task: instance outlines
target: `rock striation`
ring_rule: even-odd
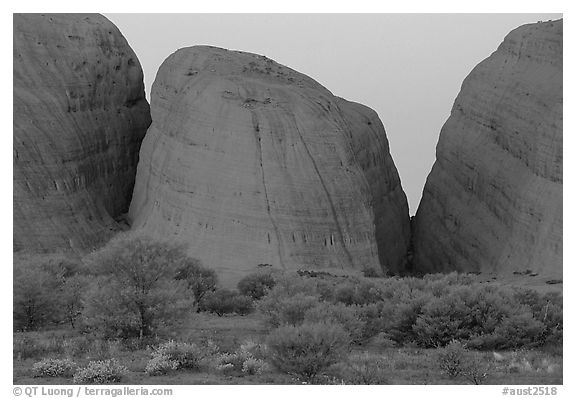
[[[415,220],[414,234],[415,266],[419,271],[475,271],[499,274],[511,274],[515,271],[537,273],[556,276],[562,276],[562,239],[563,211],[562,207],[563,155],[562,122],[563,82],[563,33],[562,20],[520,26],[510,33],[494,53],[476,67],[464,81],[449,118],[442,129],[436,151],[437,159],[427,180]]]
[[[83,251],[104,242],[119,226],[114,219],[128,210],[134,183],[139,147],[150,122],[149,106],[144,95],[143,73],[137,58],[125,39],[114,25],[100,14],[14,14],[13,59],[13,177],[14,251]]]
[[[318,268],[357,270],[372,268],[394,271],[402,267],[409,238],[409,222],[407,202],[395,167],[389,153],[385,131],[376,113],[368,108],[336,97],[311,78],[259,55],[204,46],[179,49],[161,65],[152,88],[151,103],[152,123],[142,144],[134,192],[129,214],[133,228],[146,231],[153,235],[183,240],[189,245],[190,253],[208,266],[218,270],[225,283],[237,280],[261,263],[285,269]]]

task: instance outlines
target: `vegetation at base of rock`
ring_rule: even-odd
[[[562,344],[562,332],[563,328],[561,295],[553,293],[541,294],[528,289],[478,284],[469,276],[453,273],[446,275],[428,275],[422,278],[411,277],[378,279],[346,278],[320,279],[315,278],[283,277],[267,296],[260,300],[258,307],[270,326],[275,327],[286,324],[299,325],[306,319],[321,318],[339,324],[345,328],[356,343],[380,334],[385,334],[390,341],[401,346],[415,344],[421,347],[441,347],[456,339],[475,349],[507,349]]]
[[[475,276],[456,274],[408,277],[369,278],[306,272],[259,272],[243,281],[241,291],[220,288],[212,274],[203,270],[197,261],[188,257],[181,246],[159,242],[137,235],[125,235],[81,261],[57,257],[20,259],[15,285],[23,293],[15,294],[14,307],[15,333],[13,351],[15,363],[27,363],[30,374],[36,377],[70,377],[70,371],[62,371],[58,361],[71,361],[77,364],[75,380],[85,379],[87,383],[116,382],[125,376],[117,358],[123,361],[136,355],[142,358],[135,372],[158,378],[179,377],[184,374],[211,374],[218,377],[284,378],[305,383],[384,384],[394,382],[396,373],[404,367],[416,367],[411,352],[425,353],[430,363],[427,372],[435,372],[450,382],[478,384],[491,382],[496,374],[524,374],[535,371],[556,376],[560,372],[563,330],[562,297],[559,293],[539,293],[531,289],[476,282]],[[220,319],[219,323],[232,322],[227,331],[232,338],[214,343],[211,329],[200,339],[183,338],[184,326],[194,324],[197,319]],[[257,340],[246,334],[242,345],[235,335],[237,321],[245,317],[255,320],[262,332]],[[507,359],[499,362],[493,359],[491,350],[503,352]],[[39,284],[35,274],[47,280]],[[146,304],[143,312],[138,305]]]
[[[269,349],[269,358],[272,364],[283,372],[300,376],[307,381],[313,381],[318,374],[340,360],[348,351],[350,339],[348,335],[340,325],[322,322],[316,323],[304,323],[298,326],[288,325],[279,327],[270,334],[267,340],[267,345]]]
[[[214,270],[203,267],[199,260],[192,258],[186,258],[181,266],[178,267],[175,278],[177,280],[185,280],[188,288],[192,291],[196,303],[200,303],[206,293],[216,290],[218,282],[217,274]]]
[[[200,309],[209,312],[222,316],[226,314],[230,314],[235,313],[239,315],[246,315],[252,312],[254,308],[253,303],[251,298],[242,295],[236,291],[225,289],[220,289],[207,293],[200,304]]]
[[[262,273],[258,273],[250,274],[245,277],[238,282],[238,291],[242,294],[246,296],[250,297],[255,300],[258,300],[265,296],[275,285],[276,281],[271,273],[260,272]]]
[[[84,320],[87,328],[106,337],[142,337],[151,335],[161,328],[173,325],[194,305],[194,296],[185,280],[176,279],[177,273],[188,259],[184,246],[158,241],[142,235],[119,235],[103,248],[89,256],[86,260],[88,271],[93,278],[84,299]]]
[[[13,284],[14,282],[13,310],[14,330],[36,330],[52,323],[68,323],[74,328],[82,307],[81,296],[86,284],[86,277],[80,273],[80,265],[78,260],[61,255],[26,255],[22,256],[15,256],[14,263]]]

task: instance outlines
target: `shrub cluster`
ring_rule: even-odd
[[[299,325],[304,321],[307,311],[315,307],[320,303],[316,296],[308,295],[300,292],[290,296],[286,296],[284,292],[279,291],[273,291],[261,301],[258,306],[259,311],[265,316],[266,321],[270,326],[275,327],[286,324],[291,325]]]
[[[170,340],[161,344],[153,350],[152,357],[147,364],[145,371],[147,374],[152,376],[165,374],[173,370],[185,369],[192,370],[199,370],[204,364],[209,359],[218,352],[218,347],[213,344],[210,340],[203,347],[193,343],[179,342]]]
[[[228,374],[242,372],[243,374],[254,375],[264,373],[268,368],[268,366],[264,359],[266,347],[260,344],[249,341],[239,346],[241,347],[232,353],[223,353],[217,356],[214,363],[214,366],[217,371]]]
[[[219,289],[212,292],[207,293],[200,304],[200,309],[221,316],[234,313],[240,315],[246,315],[254,311],[252,299],[232,290],[224,289]]]
[[[337,278],[312,281],[311,278],[285,277],[259,302],[258,308],[270,326],[299,325],[306,320],[321,320],[341,325],[354,342],[384,334],[389,341],[400,345],[415,344],[424,347],[443,347],[455,338],[476,349],[510,349],[562,343],[562,300],[560,295],[554,294],[543,295],[531,290],[474,283],[471,277],[454,273],[446,275],[429,275],[423,278],[391,278],[385,279]]]
[[[145,373],[152,376],[164,375],[173,370],[178,370],[178,361],[172,360],[168,357],[163,355],[154,355],[148,362],[145,368]]]

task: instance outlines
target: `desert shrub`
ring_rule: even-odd
[[[359,314],[359,306],[347,306],[341,303],[334,304],[323,302],[307,310],[304,316],[304,321],[313,322],[318,322],[335,323],[340,324],[343,328],[350,336],[351,342],[356,343],[360,342],[363,338],[363,333],[365,325]]]
[[[272,290],[277,297],[290,297],[299,294],[310,296],[319,296],[318,287],[322,282],[322,280],[317,278],[310,278],[302,277],[296,274],[283,274],[275,276],[276,284]]]
[[[128,373],[128,369],[120,364],[116,359],[108,359],[110,360],[98,361],[90,361],[86,367],[77,369],[72,380],[76,384],[103,384],[116,383],[121,381],[123,376]]]
[[[194,298],[185,281],[175,279],[179,268],[187,259],[185,247],[169,243],[156,241],[146,236],[136,234],[117,236],[104,247],[86,259],[90,271],[94,277],[85,296],[85,307],[83,317],[87,327],[104,337],[139,338],[159,333],[162,329],[173,325],[182,320],[194,302]]]
[[[388,333],[391,339],[401,344],[405,344],[411,342],[416,341],[417,337],[413,327],[416,321],[422,312],[422,308],[430,301],[432,295],[420,291],[416,291],[413,296],[395,305],[394,312],[392,318],[384,331]]]
[[[171,340],[158,346],[153,353],[153,359],[156,357],[162,357],[175,364],[175,369],[185,369],[198,370],[204,357],[204,352],[202,348],[192,343],[178,342]]]
[[[147,363],[145,371],[148,375],[153,376],[166,374],[171,371],[182,369],[197,370],[209,365],[219,354],[219,348],[210,340],[205,341],[201,346],[194,343],[178,342],[172,340],[162,343],[152,351],[152,357]]]
[[[291,297],[287,297],[277,291],[273,291],[261,300],[258,306],[259,311],[263,314],[267,323],[271,326],[276,327],[284,324],[293,325],[299,325],[304,321],[307,311],[319,304],[318,299],[314,296],[309,296],[302,293],[298,293]]]
[[[251,356],[257,359],[265,359],[267,354],[267,346],[261,343],[257,343],[251,340],[249,340],[240,345],[239,350],[247,353]]]
[[[451,378],[461,377],[466,379],[475,384],[482,384],[489,374],[490,368],[488,362],[483,360],[479,354],[469,351],[460,341],[452,340],[446,347],[442,348],[437,351],[437,359],[438,365],[443,373],[447,374]]]
[[[494,335],[496,336],[497,348],[504,349],[525,347],[538,344],[545,330],[545,324],[534,318],[532,314],[528,312],[523,313],[515,314],[505,319],[495,328]]]
[[[151,358],[148,362],[145,368],[145,373],[151,376],[165,375],[166,374],[173,370],[178,370],[178,362],[167,357],[162,355],[156,355]]]
[[[336,280],[332,279],[318,279],[316,283],[315,291],[311,295],[315,296],[321,301],[325,301],[333,303],[336,303],[335,296],[336,287],[343,282]]]
[[[215,291],[207,293],[201,303],[200,309],[221,316],[228,314],[235,313],[239,315],[246,315],[252,312],[254,308],[252,300],[248,297],[240,295],[238,292],[226,289],[219,289]]]
[[[368,339],[390,329],[389,327],[395,311],[395,306],[388,302],[379,302],[358,307],[357,309],[357,313],[362,322],[362,328],[360,332],[363,339]]]
[[[538,342],[539,344],[562,345],[563,325],[563,307],[562,296],[556,292],[549,292],[543,295],[531,290],[516,288],[514,294],[519,303],[529,306],[535,319],[543,323],[544,328]]]
[[[33,364],[32,369],[34,377],[71,377],[77,365],[69,359],[61,359],[47,358]]]
[[[334,294],[334,301],[348,305],[365,305],[378,302],[382,300],[382,293],[376,284],[372,281],[357,279],[350,279],[347,281],[337,285]]]
[[[389,384],[390,367],[383,357],[367,353],[361,353],[348,358],[343,365],[339,373],[342,380],[347,384],[370,385],[378,385]]]
[[[349,336],[340,325],[327,323],[305,323],[299,326],[286,325],[274,330],[268,337],[267,343],[269,355],[269,361],[282,372],[298,375],[308,381],[313,381],[320,372],[339,361],[348,350],[349,342]]]
[[[454,339],[465,339],[469,337],[470,332],[464,325],[468,307],[460,300],[456,300],[453,295],[441,298],[435,298],[423,306],[421,312],[417,317],[412,328],[416,336],[416,340],[421,346],[428,347],[444,346]]]
[[[258,300],[265,296],[268,292],[270,290],[275,286],[276,282],[272,275],[269,273],[255,273],[246,276],[238,282],[238,291],[242,294],[246,296],[250,297],[255,300]]]
[[[261,374],[269,368],[263,359],[266,347],[251,341],[248,341],[243,344],[235,351],[231,353],[225,353],[221,354],[216,358],[215,365],[216,370],[224,373],[239,372],[250,375]]]
[[[229,374],[234,371],[236,370],[233,364],[228,362],[225,356],[222,356],[218,357],[215,363],[215,370],[218,372],[225,374]]]
[[[256,375],[264,373],[268,368],[267,363],[261,359],[251,358],[247,358],[244,362],[242,366],[242,372],[249,375]]]
[[[345,305],[349,305],[356,304],[355,300],[356,286],[351,283],[339,284],[335,289],[334,296],[334,302],[341,303]]]
[[[200,303],[206,293],[211,292],[215,290],[218,282],[217,276],[214,270],[203,267],[199,259],[188,258],[184,260],[182,265],[177,268],[175,279],[178,280],[185,280],[189,289],[192,291],[196,303]]]
[[[452,378],[459,376],[464,370],[466,365],[467,353],[466,349],[463,344],[453,339],[446,347],[439,350],[437,356],[438,365],[442,372]]]
[[[381,277],[382,275],[382,271],[372,267],[365,267],[362,272],[364,277],[369,278],[374,278]]]
[[[224,373],[237,372],[241,372],[245,361],[250,358],[253,358],[247,353],[239,350],[235,352],[229,353],[222,353],[216,358],[215,365],[216,370]]]
[[[219,349],[211,340],[206,341],[204,345],[198,345],[191,343],[178,342],[171,340],[159,345],[152,353],[152,357],[148,362],[145,370],[148,375],[153,376],[163,375],[171,371],[181,369],[198,370],[212,360],[218,353]]]

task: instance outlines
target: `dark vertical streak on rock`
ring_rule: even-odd
[[[256,145],[257,154],[261,172],[262,184],[264,191],[267,215],[274,230],[277,242],[277,248],[280,264],[282,268],[286,268],[283,259],[284,255],[283,251],[282,242],[279,229],[271,213],[271,210],[266,182],[265,171],[263,165],[262,147],[261,140],[260,129],[257,115],[255,111],[251,111],[251,115]]]
[[[317,175],[324,192],[325,192],[336,227],[338,234],[338,239],[347,258],[349,262],[350,267],[353,268],[354,264],[352,257],[345,244],[343,234],[338,218],[334,203],[330,194],[327,188],[326,184],[310,151],[296,122],[295,125],[295,129],[310,160]]]

